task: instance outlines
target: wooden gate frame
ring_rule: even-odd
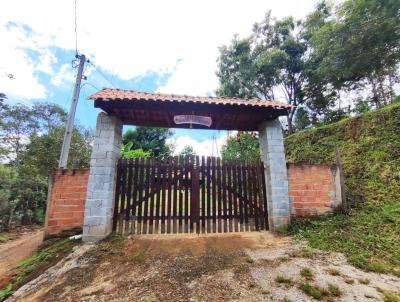
[[[255,230],[268,229],[268,218],[267,203],[263,164],[261,162],[251,165],[242,161],[235,165],[234,162],[222,162],[220,158],[208,157],[200,162],[199,157],[188,156],[184,159],[177,157],[126,160],[121,158],[118,162],[116,190],[113,223],[113,231],[119,234],[140,233],[152,233],[154,222],[155,230],[159,230],[161,217],[161,233],[193,232],[196,223],[196,233],[227,232],[229,222],[229,230],[241,231],[245,230],[250,218],[254,219]],[[177,196],[184,185],[184,195]],[[218,201],[212,203],[212,215],[210,210],[211,206],[210,199]],[[180,212],[184,207],[185,211],[177,213],[178,206]],[[163,202],[159,199],[162,192]],[[190,205],[190,214],[186,211]],[[154,218],[154,206],[157,212]],[[221,182],[221,176],[226,180]],[[185,228],[182,230],[183,220]],[[146,228],[149,221],[149,230]],[[238,221],[240,217],[240,230]],[[212,230],[210,221],[212,218]],[[202,203],[200,207],[200,196]],[[258,200],[260,204],[255,204]]]

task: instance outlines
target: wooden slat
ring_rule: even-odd
[[[193,232],[197,231],[196,232],[198,233],[200,229],[199,226],[199,168],[197,162],[196,164],[192,166],[191,179],[192,180],[191,187],[191,209],[190,213],[191,219],[190,218],[191,230]],[[198,162],[198,156],[194,159]],[[196,227],[196,231],[195,228],[194,227]]]
[[[118,233],[118,234],[122,235],[123,234],[124,226],[124,218],[126,198],[126,194],[127,170],[127,163],[126,159],[122,159],[122,165],[123,169],[122,171],[121,188],[120,205],[121,203],[119,214]]]
[[[222,199],[223,223],[223,232],[227,232],[228,231],[228,227],[227,208],[227,202],[228,204],[227,195],[227,177],[226,179],[227,173],[227,164],[226,160],[224,160],[222,166],[222,187],[223,195]]]
[[[206,174],[205,176],[206,169],[206,165],[205,158],[206,157],[202,156],[201,161],[201,229],[202,233],[205,233],[206,229]]]
[[[166,227],[166,232],[168,233],[172,233],[172,205],[172,184],[173,164],[173,159],[172,157],[168,157],[167,162],[168,164],[166,178],[167,202],[167,206]]]
[[[132,218],[131,233],[134,234],[135,234],[136,230],[137,216],[137,208],[138,202],[137,204],[138,190],[138,176],[139,168],[138,170],[139,159],[137,158],[136,157],[133,163],[134,176],[133,183],[133,189],[132,187],[133,192],[133,196],[132,213]]]
[[[264,212],[263,214],[264,222],[264,226],[265,230],[268,230],[269,229],[268,214],[268,208],[267,199],[266,188],[265,175],[264,166],[263,162],[260,161],[260,177],[262,192],[262,200]]]
[[[216,199],[217,206],[218,226],[218,232],[220,233],[223,231],[222,226],[223,222],[222,213],[223,213],[222,208],[222,201],[223,203],[222,196],[222,191],[221,172],[221,160],[218,156],[217,161],[216,175],[217,181],[217,201]]]
[[[243,164],[240,160],[240,162],[238,162],[238,194],[243,197]],[[245,200],[241,199],[239,201],[239,217],[240,227],[240,231],[244,232],[244,201]]]
[[[156,197],[155,210],[154,233],[159,233],[160,224],[160,220],[161,200],[161,168],[162,162],[160,158],[157,158],[157,164],[156,162],[157,169],[156,174],[157,172],[156,183]]]
[[[166,221],[165,221],[167,209],[167,205],[166,188],[166,184],[167,164],[167,159],[163,158],[162,161],[162,180],[161,185],[162,189],[161,205],[161,233],[165,233],[166,229]]]
[[[113,232],[115,233],[117,230],[117,225],[119,213],[119,203],[121,191],[121,178],[122,174],[121,163],[121,158],[118,162],[117,168],[116,185],[116,190],[114,202],[114,206],[113,225]]]
[[[232,232],[233,222],[232,224],[233,214],[233,210],[232,187],[232,175],[231,171],[232,169],[232,165],[231,161],[228,161],[227,166],[227,177],[228,179],[227,184],[228,204],[228,224],[229,232]]]
[[[249,229],[249,214],[248,199],[249,201],[248,193],[248,189],[247,191],[248,185],[248,168],[246,163],[244,163],[243,168],[243,187],[244,205],[243,204],[244,212],[244,227],[245,231],[248,231]]]
[[[255,164],[252,165],[253,179],[252,183],[253,189],[254,200],[255,226],[257,231],[261,230],[260,229],[260,216],[261,216],[259,204],[259,200],[258,183],[257,173],[256,166]]]
[[[207,165],[206,169],[207,187],[206,193],[207,205],[206,213],[207,221],[207,233],[210,233],[211,231],[211,218],[210,220],[211,214],[211,177],[210,173],[211,169],[211,161],[210,157],[207,157]]]
[[[143,198],[142,217],[143,215],[142,224],[142,234],[146,234],[148,233],[147,226],[148,222],[149,202],[148,196],[149,188],[149,159],[145,157],[144,161],[143,172],[144,176],[143,185]]]
[[[172,232],[177,234],[178,228],[178,218],[177,220],[178,206],[178,171],[179,159],[176,155],[173,160],[173,176],[174,174],[173,183],[173,198],[172,205],[173,225]]]
[[[154,158],[150,158],[149,163],[149,184],[148,203],[149,203],[148,208],[148,221],[149,219],[148,225],[148,229],[147,233],[151,235],[154,231],[154,215],[155,189],[155,160]]]
[[[178,197],[179,201],[178,205],[179,205],[178,209],[178,213],[179,223],[178,233],[182,233],[183,231],[183,218],[184,192],[184,157],[179,157],[179,163],[178,168],[179,172],[179,187],[178,185],[179,190]]]
[[[132,195],[132,191],[133,173],[133,160],[131,159],[129,160],[128,161],[128,173],[127,177],[128,181],[127,186],[127,205],[125,213],[125,228],[124,232],[125,234],[129,234],[130,224],[131,223],[130,218],[131,210],[132,198],[131,200]]]
[[[211,160],[211,172],[212,192],[212,217],[212,232],[216,233],[217,231],[217,225],[216,227],[217,218],[216,209],[217,209],[216,205],[217,201],[216,194],[216,166],[215,157],[212,157]]]
[[[234,194],[233,199],[233,227],[234,231],[238,232],[239,231],[238,226],[238,205],[239,199],[237,193],[237,162],[234,162],[232,166],[232,174],[233,184],[232,189]]]
[[[251,217],[250,222],[250,231],[254,231],[255,229],[255,216],[254,201],[253,182],[253,173],[251,164],[249,162],[248,166],[249,178],[248,184],[249,200],[249,213],[250,211],[249,217]]]
[[[142,221],[143,209],[142,211],[143,205],[143,186],[144,170],[144,166],[143,168],[144,163],[144,159],[140,158],[138,166],[139,173],[138,186],[138,203],[137,222],[137,234],[141,234],[142,232]]]
[[[184,228],[184,232],[187,233],[189,232],[189,215],[188,211],[189,205],[189,162],[189,156],[185,156],[184,162],[185,168],[184,167],[185,171],[184,194],[185,199],[184,206],[184,223],[185,221]]]

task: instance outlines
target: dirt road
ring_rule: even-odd
[[[8,301],[147,301],[278,301],[300,301],[304,302],[320,300],[325,301],[383,301],[385,294],[397,295],[400,288],[400,278],[394,276],[365,272],[351,266],[341,254],[311,251],[303,244],[292,242],[290,238],[274,237],[269,232],[240,233],[242,234],[188,236],[152,235],[137,236],[129,239],[115,237],[95,245],[81,245],[76,247],[73,253],[37,278],[19,289]]]
[[[20,261],[26,257],[31,255],[40,245],[42,243],[44,234],[43,230],[37,230],[23,235],[17,239],[4,243],[0,245],[0,277],[13,267]]]

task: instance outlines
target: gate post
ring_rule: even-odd
[[[97,241],[106,237],[111,233],[112,229],[113,209],[114,205],[115,185],[118,158],[120,157],[120,145],[122,133],[122,122],[116,117],[107,115],[103,112],[98,115],[97,120],[95,136],[92,151],[90,165],[90,170],[85,207],[83,233],[83,241]]]
[[[264,163],[265,169],[265,177],[267,194],[268,210],[268,217],[270,230],[274,231],[279,228],[287,226],[290,222],[290,203],[288,189],[288,177],[284,149],[282,129],[279,119],[263,122],[259,127],[259,138],[261,158]]]

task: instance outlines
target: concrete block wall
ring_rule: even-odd
[[[288,164],[289,194],[291,206],[291,215],[294,217],[300,217],[321,216],[332,212],[334,208],[342,204],[340,190],[340,185],[338,181],[339,172],[336,166],[299,164]]]
[[[265,173],[268,207],[269,226],[271,230],[275,230],[281,227],[287,226],[290,222],[290,202],[288,194],[288,178],[283,139],[282,127],[278,118],[272,121],[267,121],[260,125],[259,130],[259,138],[261,158],[265,165]]]
[[[57,234],[65,230],[69,230],[78,227],[82,227],[84,218],[84,212],[88,179],[89,175],[89,169],[68,170],[62,169],[58,169],[53,172],[49,182],[49,190],[46,217],[45,226],[45,231],[46,235],[52,235]]]
[[[83,241],[97,241],[103,239],[111,233],[115,190],[115,183],[117,171],[117,162],[120,156],[120,146],[122,134],[122,122],[116,117],[107,115],[103,112],[98,115],[94,142],[92,150],[90,166],[90,172],[85,209],[83,232]]]

